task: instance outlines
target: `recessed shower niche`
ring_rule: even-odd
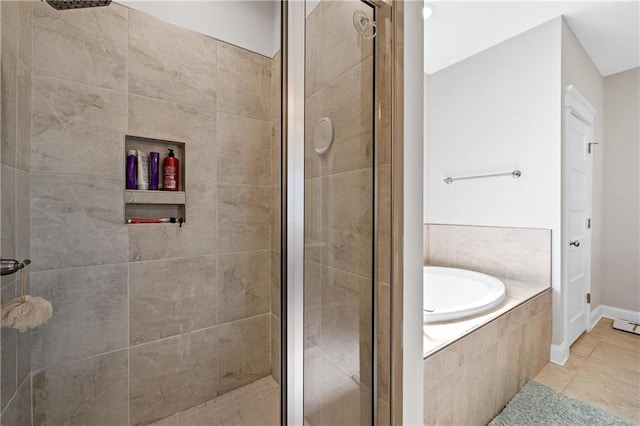
[[[186,220],[185,213],[186,200],[185,165],[185,144],[180,142],[162,140],[126,135],[125,140],[124,160],[126,164],[129,151],[144,152],[148,157],[151,152],[159,153],[158,169],[159,179],[158,189],[127,189],[126,183],[127,179],[127,171],[125,166],[125,189],[124,193],[125,213],[125,224],[134,219],[143,219],[156,220],[168,218],[173,218]],[[163,189],[164,171],[164,160],[168,155],[171,149],[179,163],[177,190],[167,190]]]

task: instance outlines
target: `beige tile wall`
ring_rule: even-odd
[[[175,26],[114,3],[110,7],[59,12],[45,4],[28,2],[33,29],[33,84],[16,85],[33,91],[31,160],[31,229],[33,265],[32,285],[34,293],[50,299],[55,307],[53,320],[32,332],[34,424],[148,424],[270,374],[277,375],[279,301],[277,212],[279,163],[279,74],[278,59],[267,58]],[[176,225],[124,226],[124,134],[184,142],[188,223],[179,229]],[[16,51],[4,48],[17,40],[16,30],[3,39],[3,66],[15,70]],[[3,199],[6,186],[25,186],[15,181],[15,162],[2,169]],[[21,382],[3,380],[3,398]],[[16,215],[3,215],[3,223],[23,220]],[[13,13],[13,5],[2,1],[2,12]],[[6,144],[17,159],[16,144]],[[2,29],[15,27],[14,19]]]
[[[424,360],[424,425],[485,425],[504,408],[506,404],[528,380],[532,379],[548,362],[551,333],[551,291],[547,291],[528,301]]]
[[[29,219],[30,199],[31,101],[32,62],[31,55],[31,2],[2,1],[0,5],[0,170],[0,249],[3,258],[30,259],[30,223]],[[30,332],[19,333],[12,329],[1,328],[0,336],[0,425],[31,425]],[[20,274],[1,277],[0,303],[5,304],[20,294]]]
[[[514,280],[539,284],[550,284],[551,268],[551,230],[545,229],[513,228],[430,224],[424,224],[424,256],[425,264],[468,269]]]

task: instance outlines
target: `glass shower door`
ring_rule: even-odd
[[[374,237],[375,233],[374,136],[374,7],[362,1],[307,1],[305,85],[305,206],[304,303],[304,420],[313,426],[372,424],[374,359],[373,353],[374,317]]]

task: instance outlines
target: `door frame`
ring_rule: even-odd
[[[569,220],[568,208],[569,178],[569,150],[568,146],[569,130],[568,124],[572,115],[589,126],[588,144],[593,142],[596,110],[574,85],[568,85],[564,91],[564,103],[563,120],[564,124],[562,150],[562,220],[561,243],[561,266],[563,322],[563,332],[567,353],[568,353],[570,345],[568,334],[569,327],[568,306],[568,274]],[[586,293],[591,293],[592,234],[589,228],[585,233],[586,243],[585,266]],[[587,217],[592,218],[593,206],[593,157],[588,154],[587,211]],[[585,330],[590,331],[591,306],[584,295],[583,307],[585,320]]]

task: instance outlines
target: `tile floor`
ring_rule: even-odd
[[[640,424],[640,336],[616,330],[611,327],[612,319],[602,318],[591,332],[583,334],[570,348],[570,357],[563,367],[550,363],[533,379],[577,399],[582,400],[599,407],[624,419]]]
[[[252,426],[256,425],[269,426],[279,424],[279,388],[273,377],[269,376],[220,396],[199,405],[156,422],[152,426]]]

